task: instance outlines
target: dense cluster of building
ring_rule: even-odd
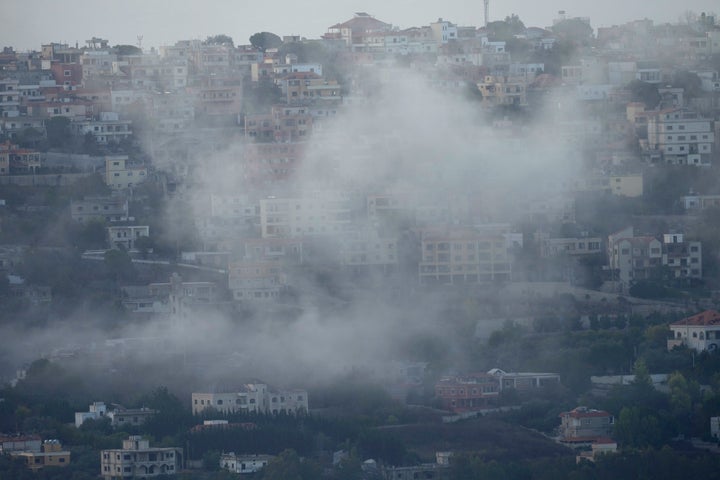
[[[677,168],[709,170],[717,164],[720,141],[720,73],[710,60],[720,55],[720,29],[711,15],[681,25],[655,25],[647,19],[593,31],[588,19],[562,16],[549,28],[526,27],[511,17],[505,22],[512,33],[499,34],[494,26],[460,26],[442,18],[420,27],[401,29],[361,11],[313,41],[288,36],[274,45],[235,45],[223,36],[177,42],[148,51],[94,37],[85,46],[49,43],[32,52],[17,52],[7,46],[0,55],[0,185],[63,186],[98,174],[111,194],[70,199],[66,209],[75,226],[103,225],[107,248],[146,255],[152,246],[149,219],[158,212],[143,210],[142,186],[153,185],[166,197],[193,206],[180,214],[193,226],[197,249],[175,252],[182,265],[222,273],[224,281],[187,281],[175,273],[167,282],[122,286],[122,306],[134,315],[159,316],[181,324],[205,309],[226,303],[260,309],[291,299],[311,268],[346,273],[354,278],[399,278],[423,290],[446,285],[498,284],[520,280],[559,280],[577,284],[581,265],[602,265],[600,283],[615,293],[627,293],[641,281],[694,284],[704,279],[703,243],[681,228],[631,225],[613,234],[578,222],[575,197],[642,199],[647,169]],[[401,69],[412,74],[392,79],[420,78],[428,93],[462,95],[484,118],[472,130],[470,161],[458,174],[444,157],[457,154],[443,145],[424,156],[391,127],[369,133],[335,128],[356,108],[374,104],[383,85]],[[495,406],[505,390],[528,393],[560,384],[555,373],[515,373],[494,369],[486,373],[449,374],[435,383],[435,397],[444,409],[460,415]],[[303,390],[274,390],[259,382],[231,391],[195,392],[191,398],[193,415],[250,413],[298,415],[308,411],[308,393]],[[543,134],[563,149],[559,156],[573,158],[573,171],[555,171],[549,159],[544,178],[532,178],[526,188],[505,186],[479,165],[477,151],[494,144],[488,165],[533,154],[527,113],[543,117]],[[148,440],[132,435],[121,448],[101,451],[102,478],[142,478],[178,472],[183,463],[181,448],[151,448]],[[606,412],[580,407],[561,414],[560,441],[571,444],[593,444],[589,458],[617,447],[610,439],[614,418]],[[668,347],[686,345],[697,350],[716,350],[720,341],[720,314],[706,311],[672,324]],[[70,463],[70,456],[56,440],[0,438],[2,449],[26,460],[31,469]],[[27,245],[0,245],[0,272],[7,274],[11,294],[42,304],[53,300],[48,287],[28,286],[18,273]],[[155,410],[114,408],[97,401],[75,416],[75,424],[108,418],[111,425],[140,427]],[[720,191],[692,192],[675,200],[688,216],[720,206]],[[447,473],[448,457],[440,455],[436,464],[388,469],[391,478],[440,478]],[[224,453],[219,466],[237,473],[256,473],[272,458]],[[345,163],[364,167],[378,177],[363,184],[356,168],[335,176]],[[105,347],[130,349],[138,339],[116,339]],[[398,170],[393,179],[379,178],[395,169],[376,169],[378,157]],[[70,141],[81,155],[49,151]],[[528,270],[528,258],[558,268]],[[399,124],[410,119],[413,112],[390,112]],[[576,48],[571,60],[556,52],[563,45]],[[212,420],[200,429],[236,427]],[[102,253],[88,251],[83,258],[100,260]],[[454,183],[448,178],[465,175],[467,181]],[[17,212],[44,206],[22,205]],[[427,123],[444,121],[429,114]],[[418,384],[407,376],[405,386]]]

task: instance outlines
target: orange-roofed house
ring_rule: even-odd
[[[583,407],[576,407],[574,410],[560,413],[561,423],[559,429],[561,441],[575,443],[591,443],[601,438],[608,437],[613,433],[614,425],[614,418],[609,412]]]
[[[720,312],[713,310],[707,310],[702,312],[670,324],[670,328],[674,337],[667,342],[668,349],[683,345],[698,351],[716,351],[720,345]]]

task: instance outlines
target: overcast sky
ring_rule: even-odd
[[[0,0],[0,18],[4,19],[0,34],[0,46],[14,46],[17,50],[39,49],[42,43],[61,42],[84,44],[85,40],[95,36],[108,39],[111,44],[137,44],[137,36],[142,35],[143,48],[173,43],[182,39],[201,38],[220,33],[230,35],[237,44],[247,43],[251,33],[266,30],[282,35],[296,34],[309,38],[319,38],[329,25],[351,19],[353,12],[364,11],[383,21],[403,28],[428,24],[440,17],[461,25],[483,25],[483,0],[447,0],[443,2],[422,0],[367,0],[361,1],[337,0],[285,1],[209,0],[188,2],[181,0],[125,0],[121,1],[89,0]],[[687,11],[702,12],[720,11],[720,3],[716,0],[687,0],[680,2],[669,0],[490,0],[490,19],[502,19],[514,12],[529,26],[549,26],[559,10],[566,10],[569,16],[590,17],[593,27],[606,26],[641,18],[652,18],[656,23],[675,22]]]

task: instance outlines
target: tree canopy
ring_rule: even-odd
[[[112,48],[116,51],[117,55],[123,56],[130,55],[137,55],[142,54],[142,49],[133,45],[121,44],[123,45],[116,45]]]
[[[496,21],[488,23],[487,28],[489,38],[496,41],[507,41],[514,38],[514,36],[523,33],[525,30],[525,25],[515,13],[510,16],[508,16],[502,21]]]
[[[273,33],[264,31],[253,34],[249,39],[250,43],[255,47],[259,49],[264,52],[269,49],[277,48],[283,43],[281,37]]]
[[[593,28],[586,22],[578,18],[571,18],[559,22],[552,27],[553,32],[567,40],[580,45],[587,45],[592,39],[594,35]]]
[[[216,34],[218,35],[208,36],[203,43],[207,45],[227,45],[234,46],[234,42],[231,36],[223,34]]]

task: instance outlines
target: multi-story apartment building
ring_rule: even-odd
[[[104,480],[120,480],[134,478],[150,478],[162,475],[173,475],[181,468],[182,449],[176,447],[160,448],[156,447],[151,448],[148,441],[139,436],[131,436],[123,442],[123,449],[114,449],[102,450],[100,455],[101,461],[101,474]]]
[[[436,43],[441,44],[446,44],[458,39],[458,29],[456,25],[440,18],[435,22],[430,23],[430,28],[432,32],[432,36]]]
[[[685,109],[674,108],[657,112],[648,116],[648,138],[644,148],[650,152],[655,151],[659,152],[663,161],[670,164],[683,165],[710,166],[715,138],[713,120],[702,118],[698,113]]]
[[[354,269],[366,269],[381,270],[387,273],[397,269],[398,259],[397,237],[381,237],[376,229],[369,226],[364,226],[346,232],[339,237],[340,245],[340,261],[342,265]]]
[[[116,225],[114,226],[107,227],[109,243],[112,248],[122,248],[126,250],[133,250],[135,247],[135,243],[139,237],[149,237],[149,226],[131,225]]]
[[[442,283],[448,284],[465,283],[474,283],[487,281],[510,280],[512,269],[512,257],[506,236],[508,232],[503,228],[472,229],[468,228],[454,228],[441,230],[426,230],[421,232],[421,259],[419,265],[419,280],[421,284]]]
[[[20,117],[20,101],[21,93],[19,90],[19,80],[9,78],[0,79],[0,118]]]
[[[603,253],[602,246],[602,239],[599,237],[559,238],[551,238],[549,234],[544,233],[536,234],[536,240],[539,245],[539,253],[542,258],[549,258],[563,255],[572,256],[580,256],[598,254]]]
[[[662,241],[652,236],[635,236],[633,227],[629,227],[608,236],[608,257],[613,280],[618,281],[622,288],[629,288],[635,281],[655,278],[660,279],[663,274],[661,267],[675,279],[702,279],[702,249],[701,242],[686,240],[684,234],[676,233],[662,235]]]
[[[296,238],[250,238],[243,241],[243,246],[242,250],[244,260],[252,262],[267,262],[285,265],[301,265],[303,262],[303,243],[302,239]]]
[[[487,75],[482,82],[478,82],[477,86],[483,98],[483,104],[490,107],[511,105],[516,106],[523,106],[527,105],[526,82],[521,78],[515,78],[504,76],[497,76]]]
[[[291,142],[289,143],[248,143],[244,145],[242,161],[243,180],[252,185],[257,185],[284,180],[292,176],[299,166],[304,156],[306,146],[305,142]]]
[[[568,412],[563,412],[559,415],[561,419],[561,423],[559,430],[561,441],[570,442],[591,442],[597,439],[611,436],[614,428],[614,417],[607,412],[583,407],[578,407]]]
[[[114,112],[102,112],[98,119],[88,120],[73,123],[72,127],[77,134],[81,136],[90,134],[98,145],[104,145],[121,142],[132,137],[133,133],[131,128],[132,122],[129,120],[120,120],[118,114]]]
[[[308,411],[308,396],[306,390],[285,390],[273,392],[264,384],[245,384],[240,391],[233,392],[193,393],[191,397],[193,415],[200,414],[207,410],[223,413],[244,412],[250,412],[278,414],[282,413],[301,414]]]
[[[258,302],[278,299],[287,287],[287,281],[283,266],[274,261],[253,261],[249,260],[231,263],[228,268],[228,288],[232,293],[234,300],[242,302]]]
[[[337,234],[348,230],[351,225],[352,207],[349,195],[344,192],[313,192],[305,196],[292,198],[278,198],[272,197],[260,200],[260,214],[261,234],[263,238],[312,236],[316,235]]]
[[[628,288],[633,282],[650,278],[662,264],[662,243],[653,236],[635,236],[633,227],[628,227],[609,236],[607,245],[609,262],[613,280],[618,281],[623,288]]]
[[[140,165],[131,165],[127,156],[107,156],[106,161],[105,183],[114,190],[129,189],[145,181],[148,173],[147,167]]]
[[[42,164],[42,158],[41,153],[31,149],[20,148],[18,145],[13,144],[9,141],[0,144],[0,175],[36,173],[41,168]]]
[[[269,114],[262,114],[246,115],[244,120],[245,126],[245,136],[253,140],[263,142],[293,142],[307,140],[312,131],[313,117],[307,107],[279,106],[273,106]]]
[[[329,101],[339,103],[342,101],[340,85],[335,81],[329,81],[316,73],[308,72],[297,72],[288,74],[276,81],[280,88],[285,98],[286,103],[291,105],[296,104],[305,104],[325,101]]]
[[[440,400],[445,409],[459,413],[487,408],[494,399],[498,398],[501,389],[500,381],[496,376],[486,373],[479,373],[460,376],[445,377],[435,384],[435,394]]]
[[[702,251],[701,242],[697,241],[689,241],[685,239],[683,234],[663,234],[663,246],[662,265],[669,269],[673,277],[677,279],[698,279],[702,278]]]
[[[237,121],[237,117],[241,110],[243,97],[242,84],[234,78],[230,77],[220,78],[208,76],[203,80],[201,86],[191,88],[195,98],[195,114],[199,116],[212,117],[225,117],[233,121]]]
[[[122,196],[87,196],[80,200],[71,200],[70,211],[72,219],[80,223],[86,223],[93,220],[106,221],[106,222],[127,221],[129,213],[128,200]]]
[[[381,21],[364,12],[356,12],[351,20],[336,24],[328,28],[327,33],[322,36],[326,40],[340,40],[353,51],[357,45],[360,49],[365,43],[365,36],[372,35],[381,32],[388,32],[392,29],[392,25]]]

